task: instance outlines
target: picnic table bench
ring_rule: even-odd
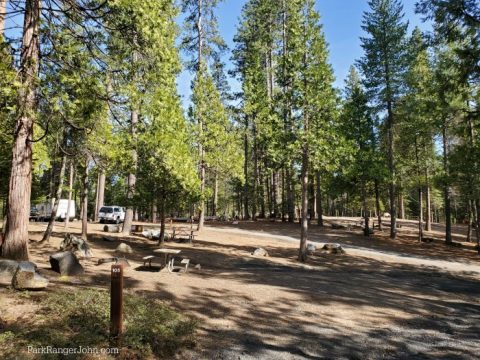
[[[164,266],[167,267],[169,272],[173,272],[174,269],[185,269],[187,273],[190,260],[184,257],[180,262],[181,266],[175,266],[175,262],[176,258],[173,256],[179,254],[182,250],[174,249],[167,249],[161,248],[163,249],[158,249],[154,250],[154,254],[164,254]],[[142,258],[144,262],[144,267],[148,263],[151,268],[151,262],[157,257],[154,255],[149,255]]]
[[[194,231],[195,230],[177,229],[174,227],[172,231],[172,240],[174,240],[180,238],[187,238],[190,243],[194,240],[196,235]]]

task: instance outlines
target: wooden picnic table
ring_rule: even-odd
[[[173,270],[174,263],[174,259],[173,255],[178,255],[181,251],[182,250],[174,249],[170,249],[162,248],[160,249],[155,249],[153,252],[157,254],[164,254],[164,257],[165,265],[169,271],[170,272],[174,271]]]

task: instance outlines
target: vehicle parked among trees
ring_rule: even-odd
[[[102,223],[113,222],[117,224],[124,221],[125,219],[125,211],[123,207],[117,206],[103,206],[100,210],[98,216],[99,222]]]

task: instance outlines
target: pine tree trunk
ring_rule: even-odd
[[[18,94],[18,113],[15,125],[10,178],[9,183],[7,220],[5,233],[2,246],[2,256],[7,259],[28,260],[28,244],[29,236],[28,232],[32,175],[32,146],[33,128],[36,109],[36,76],[38,71],[39,53],[40,0],[25,0],[25,10],[19,76],[21,83]]]
[[[444,197],[445,219],[445,244],[452,244],[452,238],[451,207],[451,191],[448,178],[449,176],[449,168],[448,164],[449,148],[447,128],[447,125],[445,121],[443,128],[442,134],[443,146],[443,161],[445,176],[446,177],[444,187]]]
[[[218,175],[217,171],[215,171],[214,176],[214,189],[212,207],[212,216],[217,216],[218,197]]]
[[[62,195],[62,191],[65,173],[66,163],[66,157],[65,153],[62,153],[61,162],[60,172],[57,184],[55,198],[54,205],[51,210],[51,215],[45,232],[41,241],[42,242],[48,242],[52,232],[55,221],[60,200]],[[68,218],[68,212],[65,217]]]
[[[294,196],[293,187],[292,170],[290,164],[289,165],[288,163],[286,172],[287,186],[287,204],[288,218],[288,222],[294,223],[295,219],[295,211]]]
[[[97,221],[98,219],[98,214],[100,210],[104,205],[105,193],[105,189],[106,177],[105,170],[101,169],[99,179],[98,195],[96,211]]]
[[[70,219],[71,203],[73,190],[74,174],[74,168],[73,163],[74,162],[70,161],[69,178],[68,202],[67,207],[67,215],[65,219],[64,226],[64,231],[68,230]]]
[[[130,234],[134,216],[134,209],[133,202],[135,194],[136,188],[136,174],[138,163],[138,155],[136,147],[137,131],[138,117],[138,113],[137,109],[133,108],[131,110],[131,133],[133,144],[133,148],[131,152],[132,160],[132,164],[131,171],[128,175],[127,182],[127,198],[128,204],[126,209],[125,216],[122,229],[122,234]]]
[[[473,218],[473,202],[472,200],[468,200],[468,218],[467,237],[467,242],[471,242],[472,232],[472,227],[474,219]]]
[[[82,229],[81,234],[83,239],[87,241],[88,223],[88,196],[89,188],[88,190],[89,180],[89,157],[87,156],[85,163],[85,167],[83,177],[83,189],[81,198],[82,206]]]
[[[427,231],[431,231],[432,229],[432,224],[431,226],[432,220],[431,201],[431,189],[428,180],[428,171],[427,174],[427,178],[426,197],[426,221],[425,230]]]
[[[277,219],[279,210],[278,207],[278,203],[277,198],[278,200],[278,172],[274,171],[272,175],[272,196],[273,212],[273,216],[276,220]]]
[[[321,185],[321,178],[320,171],[317,171],[316,174],[316,182],[315,180],[316,186],[316,203],[317,221],[317,225],[321,227],[325,226],[324,225],[323,216],[323,206],[322,202]]]
[[[477,250],[480,255],[480,201],[478,198],[475,202],[474,208],[476,223],[476,232],[477,246]]]
[[[245,156],[244,165],[244,175],[245,179],[244,192],[244,199],[245,219],[250,219],[249,208],[249,196],[250,198],[249,189],[248,166],[249,159],[249,155],[248,148],[249,150],[248,137],[248,120],[246,120],[245,128],[244,141],[244,158]]]
[[[252,219],[255,220],[257,219],[257,213],[258,191],[258,155],[256,127],[255,120],[252,124],[253,130],[253,161],[254,159],[253,167],[254,165],[253,174],[253,188],[252,209]]]
[[[161,223],[159,240],[158,245],[163,246],[165,238],[165,195],[162,191],[162,194],[160,198],[160,221]]]
[[[382,231],[382,217],[380,205],[380,201],[379,184],[378,179],[375,179],[374,183],[375,193],[375,203],[377,216],[378,226],[379,231]]]
[[[302,158],[302,168],[301,172],[302,184],[301,224],[301,235],[299,252],[298,259],[299,261],[304,262],[307,260],[307,255],[308,227],[308,168],[309,160],[308,151],[308,147],[305,143]],[[306,125],[308,130],[308,122]],[[306,122],[309,120],[303,120]]]
[[[388,119],[388,166],[391,177],[389,186],[390,210],[390,217],[391,221],[390,226],[390,238],[395,240],[397,232],[396,226],[397,226],[397,218],[395,202],[396,195],[395,180],[395,170],[394,149],[393,120],[392,102],[391,104],[390,100],[387,105]]]
[[[265,201],[265,191],[264,174],[264,170],[262,165],[259,170],[260,193],[261,194],[260,199],[260,218],[265,218],[266,214],[265,215],[266,210]]]

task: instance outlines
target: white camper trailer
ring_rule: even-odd
[[[75,210],[75,201],[70,199],[70,208],[68,208],[68,204],[69,200],[67,199],[60,199],[59,202],[55,217],[57,221],[58,220],[64,221],[67,216],[67,210],[69,213],[69,219],[72,220],[75,218],[76,211]],[[38,213],[38,220],[43,221],[50,219],[52,210],[52,206],[51,202],[46,202],[36,206]]]

